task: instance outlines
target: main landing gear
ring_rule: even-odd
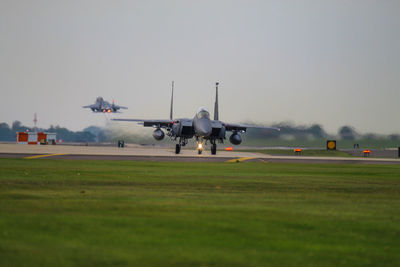
[[[180,144],[176,144],[175,153],[175,154],[179,154],[181,149],[181,145]]]
[[[217,150],[217,146],[214,142],[211,147],[211,153],[212,155],[216,155]]]
[[[175,154],[179,154],[181,150],[181,147],[186,145],[188,143],[187,139],[183,138],[181,138],[180,137],[179,142],[177,145],[176,143]]]

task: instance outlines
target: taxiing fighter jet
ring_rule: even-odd
[[[105,101],[100,95],[98,98],[97,96],[95,103],[91,105],[83,106],[83,108],[89,108],[94,112],[113,113],[118,112],[119,109],[127,109],[127,107],[119,106],[115,104],[115,99],[111,105],[108,101]]]
[[[247,128],[258,128],[276,130],[281,130],[278,128],[246,125],[244,124],[238,124],[226,123],[219,120],[218,101],[218,87],[219,83],[217,81],[216,86],[216,97],[214,111],[214,119],[210,120],[210,114],[206,108],[202,107],[199,109],[193,119],[173,119],[173,87],[174,83],[172,83],[172,90],[170,116],[170,120],[155,120],[133,119],[111,119],[115,121],[129,121],[138,122],[145,127],[152,127],[156,128],[153,133],[153,137],[157,140],[162,140],[165,136],[163,129],[165,129],[167,135],[173,140],[178,142],[176,145],[175,153],[180,154],[181,146],[185,146],[188,142],[188,139],[196,138],[198,154],[202,153],[205,144],[209,141],[211,144],[211,154],[215,155],[217,150],[217,142],[222,143],[226,138],[225,136],[227,131],[233,132],[232,133],[229,138],[230,142],[235,145],[239,145],[242,141],[240,133],[246,132]]]

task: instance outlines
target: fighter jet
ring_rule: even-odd
[[[91,105],[83,106],[83,108],[89,108],[94,112],[113,113],[118,112],[119,109],[127,109],[127,107],[119,106],[115,104],[115,100],[113,98],[113,103],[111,104],[107,101],[105,101],[100,95],[98,98],[97,96],[95,103]]]
[[[259,128],[279,131],[281,129],[272,127],[256,126],[241,124],[226,123],[219,120],[218,99],[218,87],[219,83],[217,81],[216,86],[216,97],[214,109],[214,120],[210,119],[210,113],[206,108],[202,107],[198,109],[193,119],[188,119],[184,118],[178,119],[173,119],[173,89],[174,83],[172,83],[172,91],[170,111],[170,120],[156,120],[134,119],[111,119],[115,121],[128,121],[137,122],[145,127],[154,127],[153,137],[157,140],[163,140],[166,134],[170,139],[177,142],[174,153],[179,154],[181,150],[181,147],[187,144],[189,139],[196,138],[198,154],[201,154],[207,142],[211,142],[211,154],[216,156],[217,148],[217,142],[223,143],[226,138],[226,132],[232,132],[229,138],[230,142],[235,145],[239,145],[242,141],[241,134],[246,132],[247,128]]]

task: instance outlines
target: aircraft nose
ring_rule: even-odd
[[[200,136],[205,137],[207,137],[211,135],[212,128],[210,123],[207,121],[203,121],[198,125],[197,130],[197,132]]]

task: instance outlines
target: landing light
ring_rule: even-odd
[[[203,148],[203,144],[201,143],[198,144],[198,149],[202,149]]]
[[[106,111],[109,113],[111,113],[111,110]]]

